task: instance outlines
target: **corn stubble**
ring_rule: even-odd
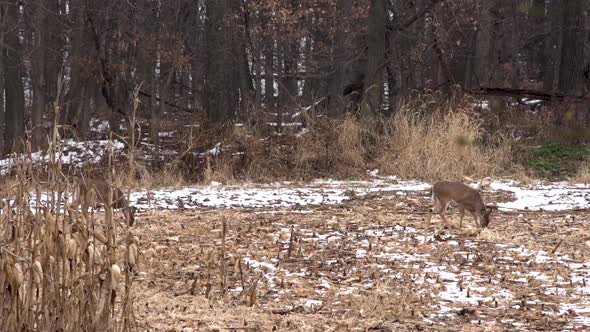
[[[104,220],[95,220],[94,214],[80,213],[69,207],[67,200],[73,187],[69,180],[60,170],[59,157],[60,153],[55,133],[51,147],[54,158],[50,163],[47,183],[42,183],[48,193],[46,206],[36,203],[31,211],[30,192],[36,192],[38,203],[41,196],[41,183],[32,170],[32,163],[21,167],[18,172],[16,184],[2,197],[3,206],[0,212],[0,318],[0,331],[124,331],[137,330],[133,310],[133,297],[131,272],[138,261],[138,240],[130,232],[128,226],[119,226],[110,208],[106,207]]]

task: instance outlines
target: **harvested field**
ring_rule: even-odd
[[[564,184],[554,198],[547,187],[539,187],[542,195],[552,202],[544,205],[559,211],[535,211],[511,210],[495,211],[489,228],[478,233],[471,218],[465,218],[462,229],[458,229],[458,213],[452,209],[449,214],[455,228],[444,230],[437,216],[429,226],[425,219],[429,204],[429,192],[417,182],[403,188],[392,179],[362,183],[317,182],[303,189],[293,184],[253,185],[238,194],[223,186],[186,189],[166,200],[158,192],[133,194],[139,204],[166,206],[172,210],[150,209],[140,214],[133,232],[140,237],[141,260],[133,282],[135,311],[140,330],[179,331],[357,331],[432,330],[496,331],[509,330],[576,330],[590,328],[590,286],[590,248],[587,210],[570,210],[587,203],[588,188]],[[494,191],[485,193],[486,201],[516,204],[531,198],[521,193],[511,193],[508,187],[491,184]],[[190,197],[209,190],[218,200],[196,201]],[[275,191],[277,197],[266,199],[265,190]],[[564,199],[578,203],[569,207],[563,204]],[[288,200],[294,195],[301,200]],[[241,204],[232,204],[232,197]]]

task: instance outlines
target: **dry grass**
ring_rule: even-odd
[[[379,168],[384,173],[410,178],[419,178],[427,180],[448,179],[460,179],[466,176],[477,178],[502,174],[513,165],[511,138],[507,135],[496,134],[493,138],[486,134],[478,115],[459,103],[443,108],[435,108],[436,103],[411,101],[392,117],[383,121],[361,121],[356,116],[350,115],[341,120],[332,120],[307,115],[305,134],[286,133],[261,136],[261,130],[245,126],[235,128],[223,141],[224,153],[214,156],[207,156],[208,160],[203,166],[202,179],[206,184],[212,181],[227,183],[244,179],[252,181],[305,180],[321,177],[340,178],[355,178],[365,176],[367,168]]]
[[[304,179],[310,176],[347,177],[363,175],[368,165],[366,154],[367,150],[365,139],[369,130],[363,127],[354,117],[349,116],[340,121],[317,119],[308,120],[309,132],[298,139],[295,151],[295,161],[297,168]]]
[[[508,130],[492,136],[489,115],[472,111],[471,100],[462,99],[446,102],[438,96],[412,98],[391,118],[366,121],[357,115],[350,115],[340,120],[332,120],[314,115],[306,115],[304,132],[295,132],[291,129],[280,133],[269,132],[268,128],[247,124],[239,126],[208,129],[185,137],[176,138],[165,149],[180,150],[177,156],[168,155],[163,167],[159,171],[152,161],[134,160],[137,176],[130,180],[125,169],[132,166],[119,167],[119,173],[125,174],[117,184],[134,188],[177,187],[189,182],[209,182],[233,183],[244,181],[265,182],[287,180],[298,181],[324,177],[345,179],[365,177],[367,168],[379,168],[383,173],[409,178],[420,178],[426,180],[451,179],[461,179],[465,176],[476,178],[507,174],[507,170],[518,173],[520,178],[524,171],[515,167],[517,162],[513,156],[513,137]],[[216,146],[222,147],[219,153],[211,151],[217,151]]]
[[[486,144],[482,144],[484,132],[476,115],[461,109],[456,109],[445,111],[440,109],[433,113],[416,112],[408,107],[404,107],[392,117],[387,125],[388,133],[383,137],[379,155],[376,159],[376,166],[385,173],[411,178],[419,178],[427,180],[454,179],[460,179],[464,176],[479,177],[498,175],[510,165],[512,160],[510,140],[500,137]]]
[[[416,330],[431,331],[505,331],[583,329],[582,325],[558,310],[561,306],[585,298],[576,288],[581,286],[581,269],[566,268],[551,261],[537,262],[535,256],[523,257],[521,248],[548,253],[563,239],[552,258],[572,257],[573,261],[586,261],[590,251],[584,244],[588,227],[583,218],[584,211],[544,212],[496,212],[489,227],[478,233],[471,219],[464,222],[464,228],[442,229],[438,217],[430,225],[424,219],[429,199],[425,191],[404,195],[389,192],[345,202],[341,205],[308,206],[314,213],[302,214],[293,209],[261,208],[228,211],[214,208],[146,213],[138,226],[145,239],[141,244],[145,257],[140,268],[146,274],[137,282],[136,310],[139,321],[151,330],[176,331],[186,327],[199,331],[245,330],[250,331],[398,331]],[[447,300],[446,291],[456,292],[462,286],[461,294],[482,300],[464,301]],[[457,209],[449,209],[450,221],[457,227],[459,217]],[[494,200],[509,199],[497,193],[489,193]],[[523,300],[529,301],[527,307],[522,307]],[[507,291],[514,297],[504,297]]]
[[[579,169],[575,175],[571,180],[576,183],[582,183],[586,184],[590,183],[590,163],[588,162],[584,162]]]
[[[182,172],[177,163],[173,163],[163,167],[163,168],[156,171],[151,171],[147,168],[143,167],[138,169],[139,176],[139,180],[135,181],[131,185],[135,187],[143,188],[179,187],[186,184],[186,182]]]
[[[14,184],[10,189],[1,193],[2,207],[0,214],[0,318],[0,331],[127,331],[137,329],[133,304],[134,295],[131,274],[138,261],[138,239],[117,220],[111,207],[105,206],[104,220],[96,220],[94,214],[89,215],[85,210],[81,214],[68,203],[73,187],[72,181],[61,172],[62,148],[59,144],[57,121],[60,111],[59,105],[56,101],[53,131],[49,141],[50,151],[47,179],[42,183],[34,170],[30,150],[28,162],[19,166]],[[112,168],[112,151],[108,157],[108,168],[102,172],[108,178]],[[48,200],[41,201],[41,190],[47,194]],[[112,202],[112,191],[107,199]],[[32,205],[32,196],[37,199]]]

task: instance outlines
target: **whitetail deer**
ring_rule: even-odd
[[[451,201],[457,202],[460,213],[460,221],[459,226],[461,228],[465,210],[468,210],[472,215],[478,227],[487,227],[490,221],[490,214],[495,207],[484,205],[482,199],[478,190],[459,182],[452,182],[445,181],[437,183],[432,186],[431,191],[432,208],[430,209],[428,217],[429,224],[433,212],[439,214],[445,226],[449,226],[445,217],[445,213]]]
[[[105,205],[108,198],[109,191],[111,187],[107,181],[100,179],[96,179],[78,178],[79,183],[74,193],[74,206],[81,206],[85,213],[89,207],[96,207],[101,205]],[[124,212],[126,221],[129,226],[133,225],[136,208],[130,205],[121,190],[113,187],[112,194],[112,203],[109,205],[114,209],[120,209]]]

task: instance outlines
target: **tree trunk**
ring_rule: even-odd
[[[581,83],[584,61],[582,60],[584,56],[584,44],[583,42],[585,35],[584,9],[587,7],[584,0],[567,0],[563,5],[561,37],[562,42],[561,49],[561,56],[559,70],[558,91],[564,94],[578,94],[581,87]]]
[[[536,31],[545,32],[549,33],[550,25],[545,22],[550,22],[550,16],[545,14],[546,0],[533,0],[531,9],[528,14],[528,18],[534,26]],[[539,70],[539,76],[542,81],[545,76],[546,65],[547,61],[547,54],[545,54],[544,43],[548,38],[548,35],[542,40],[536,42],[527,49],[529,55],[528,60],[531,64],[538,66]]]
[[[170,64],[161,65],[160,69],[159,88],[159,102],[158,107],[152,107],[152,114],[150,126],[151,130],[151,139],[153,144],[157,146],[159,145],[159,136],[161,125],[161,119],[164,114],[166,110],[166,104],[170,90],[171,83],[174,77],[175,71]]]
[[[213,124],[224,124],[231,120],[234,112],[231,89],[230,85],[231,75],[230,61],[227,50],[230,46],[227,39],[227,31],[224,21],[224,16],[227,9],[226,0],[207,0],[207,26],[206,24],[207,53],[206,94],[205,101],[209,122]]]
[[[33,26],[27,26],[27,35],[28,42],[31,46],[31,72],[30,76],[31,80],[32,99],[31,120],[31,143],[33,151],[37,151],[40,146],[40,142],[42,132],[40,126],[46,102],[46,95],[44,77],[45,72],[44,70],[46,58],[45,51],[47,47],[47,28],[46,24],[42,24],[41,28]],[[29,22],[45,22],[46,13],[43,9],[48,5],[46,1],[39,1],[30,11],[26,11],[25,15],[29,16]]]
[[[290,40],[284,40],[281,47],[282,77],[282,85],[280,88],[279,86],[281,106],[286,107],[290,106],[297,97],[298,95],[297,86],[297,82],[295,77],[297,68],[296,67],[298,53],[297,48]]]
[[[23,79],[25,70],[22,61],[22,46],[19,39],[17,25],[19,20],[18,1],[11,1],[6,6],[5,23],[9,28],[6,33],[6,48],[3,59],[5,68],[5,103],[6,107],[5,114],[5,153],[22,151],[24,135],[24,120],[25,104]]]
[[[239,90],[239,114],[242,119],[247,117],[252,98],[253,87],[248,58],[246,51],[246,46],[248,23],[247,25],[249,12],[241,13],[243,9],[245,12],[247,8],[241,8],[239,1],[230,1],[229,4],[232,15],[238,18],[236,23],[233,28],[231,41],[234,65],[231,67],[235,73],[234,74],[237,78],[238,82],[237,86]]]
[[[366,70],[365,69],[363,107],[372,115],[379,113],[382,107],[382,102],[383,90],[385,51],[386,9],[386,0],[371,0],[368,21],[368,54]]]
[[[401,72],[400,65],[401,63],[399,55],[400,51],[396,44],[396,34],[391,31],[387,31],[386,36],[387,47],[386,60],[387,88],[388,112],[390,115],[394,113],[398,110],[399,102],[401,94]]]
[[[306,36],[304,45],[303,56],[303,60],[305,64],[306,72],[306,77],[304,81],[303,92],[302,98],[306,104],[310,104],[313,102],[314,92],[317,91],[317,78],[310,76],[312,59],[314,58],[313,49],[314,37],[311,33]],[[309,25],[312,26],[313,18],[308,18]],[[342,91],[340,91],[339,94],[340,96]]]
[[[255,93],[254,98],[254,102],[255,110],[259,110],[262,106],[262,88],[263,90],[262,77],[263,73],[262,68],[262,54],[256,50],[252,50],[252,52],[257,52],[257,54],[253,56],[253,62],[254,68],[253,72],[255,73],[254,88]]]
[[[265,79],[264,86],[264,100],[265,108],[268,110],[274,109],[275,104],[274,91],[274,74],[273,76],[274,68],[274,55],[273,48],[274,41],[271,39],[268,43],[265,48],[264,57],[264,75]]]
[[[5,110],[5,71],[4,58],[5,52],[4,41],[5,39],[3,34],[0,34],[0,133],[1,137],[6,137],[4,136],[5,130],[5,115],[6,117]],[[1,7],[0,8],[0,12],[2,12]]]
[[[474,85],[485,87],[489,86],[491,82],[491,75],[493,67],[492,51],[493,33],[493,16],[492,11],[495,5],[495,0],[494,0],[480,2],[479,19],[475,48],[474,70],[475,76]]]
[[[518,2],[514,1],[509,7],[508,16],[509,14],[509,23],[505,32],[509,40],[508,51],[508,62],[510,65],[510,71],[508,79],[508,82],[513,89],[518,89],[519,85],[520,67],[519,56],[521,52],[520,37],[518,28],[520,20],[520,12],[518,9]]]
[[[546,57],[543,80],[543,90],[550,93],[555,91],[556,87],[555,83],[556,79],[559,75],[559,66],[561,55],[561,39],[562,35],[561,31],[562,27],[561,22],[562,12],[563,8],[562,3],[563,0],[550,0],[549,9],[547,12],[548,19],[546,21],[547,28],[549,34],[544,43],[544,53]]]
[[[336,3],[335,19],[337,23],[335,33],[332,60],[332,71],[328,81],[328,115],[332,118],[340,117],[344,112],[344,106],[342,97],[346,60],[348,59],[346,49],[346,36],[348,23],[347,21],[350,17],[352,10],[352,0],[338,0]]]
[[[66,97],[65,114],[65,122],[74,126],[79,137],[84,139],[88,136],[89,116],[88,97],[90,89],[88,87],[90,83],[86,77],[88,76],[88,69],[84,67],[82,60],[94,54],[95,50],[88,45],[88,41],[91,37],[89,33],[85,18],[84,10],[82,1],[78,1],[75,5],[71,6],[70,13],[72,21],[76,23],[77,29],[72,32],[71,41],[71,52],[72,52],[70,64],[71,72],[71,81],[70,88]]]

